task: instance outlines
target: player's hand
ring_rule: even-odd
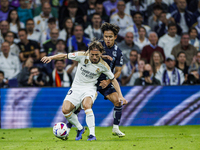
[[[120,104],[121,103],[123,104],[121,105],[126,105],[128,103],[126,99],[123,97],[119,97]]]
[[[114,59],[110,56],[108,55],[102,55],[103,60],[104,59],[107,59],[111,61]]]
[[[49,57],[45,56],[40,60],[44,63],[48,63],[51,62],[52,59]]]
[[[105,89],[110,83],[110,81],[108,80],[102,80],[99,85],[100,87],[101,85],[102,89]]]

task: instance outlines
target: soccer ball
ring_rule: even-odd
[[[64,139],[67,137],[67,125],[65,123],[61,122],[57,123],[56,123],[53,128],[53,132],[55,136],[59,138]]]

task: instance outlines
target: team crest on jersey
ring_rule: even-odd
[[[98,74],[100,71],[100,69],[98,67],[96,71]]]
[[[71,57],[75,57],[75,52],[74,54],[73,52]]]
[[[29,47],[32,49],[30,50],[34,50],[34,47],[33,46]]]
[[[20,46],[23,52],[25,50],[24,45],[20,45]]]
[[[113,51],[113,56],[116,57],[117,56],[117,52],[115,51]]]
[[[87,59],[85,59],[84,63],[87,64],[88,64],[89,60]]]

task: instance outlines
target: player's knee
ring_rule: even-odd
[[[69,114],[71,111],[66,108],[63,106],[62,105],[62,110],[63,114]]]
[[[91,109],[92,106],[89,104],[83,104],[83,106],[84,110]]]
[[[118,100],[114,102],[113,101],[114,106],[118,106],[117,107],[121,106],[121,104]]]

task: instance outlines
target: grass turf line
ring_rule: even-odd
[[[87,130],[83,137],[82,141],[75,141],[76,129],[72,127],[68,141],[63,141],[55,137],[53,134],[52,128],[38,128],[16,129],[0,129],[0,150],[11,150],[9,149],[18,150],[129,150],[133,149],[140,150],[166,150],[170,149],[181,150],[200,150],[200,126],[160,126],[156,127],[152,126],[146,126],[140,127],[136,126],[128,127],[120,127],[121,131],[125,132],[126,136],[127,137],[121,138],[114,136],[112,136],[112,127],[96,127],[96,133],[97,141],[93,141],[91,142],[87,141],[87,137],[90,132]]]

